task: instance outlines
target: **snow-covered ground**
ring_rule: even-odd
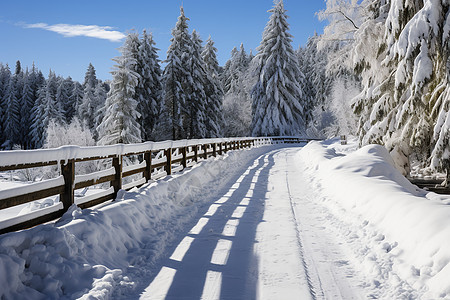
[[[0,236],[0,298],[53,299],[59,298],[106,299],[382,299],[450,299],[450,206],[450,197],[440,196],[415,188],[394,169],[389,154],[379,146],[369,146],[356,151],[355,145],[341,146],[335,141],[309,143],[306,147],[267,146],[250,150],[232,151],[223,157],[211,158],[181,173],[131,191],[121,193],[116,201],[92,209],[80,210],[74,207],[58,222]]]

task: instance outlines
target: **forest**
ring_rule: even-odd
[[[120,55],[113,58],[112,81],[103,81],[97,77],[94,66],[89,63],[83,83],[58,76],[52,70],[46,77],[35,65],[24,68],[18,60],[14,68],[0,63],[0,145],[2,150],[58,147],[65,144],[92,145],[217,137],[290,135],[326,138],[342,135],[357,136],[361,145],[382,144],[388,149],[397,167],[407,174],[414,168],[425,174],[444,172],[450,175],[450,84],[450,25],[450,0],[326,0],[327,8],[317,13],[319,19],[327,22],[324,32],[312,34],[305,46],[293,50],[286,8],[282,0],[276,0],[256,53],[247,52],[242,44],[235,47],[225,65],[220,67],[216,57],[217,51],[211,36],[204,42],[197,32],[189,29],[189,20],[181,6],[179,18],[172,31],[171,45],[164,60],[158,57],[156,44],[150,32],[129,32],[120,50]]]

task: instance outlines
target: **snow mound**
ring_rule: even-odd
[[[316,186],[323,190],[327,198],[324,203],[333,210],[347,223],[351,223],[369,236],[371,247],[356,254],[362,263],[375,278],[379,276],[390,279],[395,286],[396,278],[400,278],[405,281],[425,299],[450,298],[450,238],[450,214],[449,197],[438,197],[433,193],[428,193],[411,184],[394,166],[392,158],[384,147],[377,145],[370,145],[345,155],[335,151],[336,145],[332,143],[312,142],[299,152],[297,158],[307,165],[307,171],[316,181]],[[377,258],[383,257],[383,266],[375,266],[372,262]]]
[[[129,192],[121,191],[114,202],[102,204],[95,209],[82,210],[74,205],[56,224],[41,225],[31,229],[0,236],[0,299],[60,299],[87,298],[104,299],[116,298],[133,289],[138,283],[140,278],[149,277],[143,266],[154,264],[176,237],[176,233],[183,229],[198,212],[207,200],[212,199],[219,189],[237,178],[239,172],[259,155],[274,148],[271,146],[249,150],[233,151],[222,157],[208,159],[183,172],[156,182],[146,184],[140,189],[135,188]]]

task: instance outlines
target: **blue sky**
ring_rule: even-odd
[[[166,58],[166,52],[170,44],[171,32],[179,15],[179,7],[183,3],[186,16],[190,18],[189,31],[196,29],[205,41],[210,34],[218,49],[219,64],[223,65],[229,57],[232,48],[243,43],[246,50],[255,49],[261,41],[261,35],[269,17],[268,11],[273,5],[273,0],[175,0],[110,1],[84,0],[71,1],[55,0],[14,0],[0,0],[0,63],[8,63],[13,70],[16,61],[20,60],[23,66],[30,66],[34,62],[46,77],[50,68],[60,75],[82,81],[88,65],[91,61],[96,69],[98,78],[105,80],[111,78],[112,58],[119,55],[118,49],[122,44],[124,35],[132,29],[141,33],[144,28],[152,32],[158,47],[161,61]],[[318,21],[314,13],[326,7],[324,0],[283,0],[289,16],[290,32],[294,37],[293,44],[294,48],[305,44],[308,37],[317,32],[322,34],[324,24]]]

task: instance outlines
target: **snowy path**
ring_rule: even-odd
[[[314,202],[316,196],[307,179],[303,177],[301,166],[293,159],[299,148],[287,148],[275,150],[261,156],[246,170],[235,184],[220,199],[212,199],[213,204],[181,241],[162,261],[149,286],[138,295],[142,299],[362,299],[369,292],[364,289],[364,279],[358,277],[352,266],[352,259],[349,251],[323,223],[329,212]]]

